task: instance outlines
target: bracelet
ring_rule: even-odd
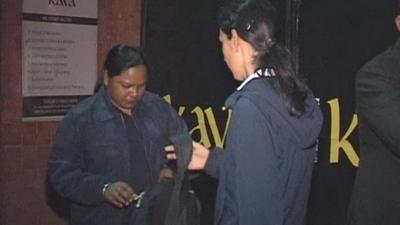
[[[102,189],[102,194],[104,195],[105,192],[109,186],[109,183],[108,183],[104,184],[104,185]]]

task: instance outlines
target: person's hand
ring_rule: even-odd
[[[209,156],[209,150],[202,145],[196,142],[192,142],[193,146],[193,152],[191,160],[188,166],[189,171],[190,170],[199,170],[204,169],[204,167],[206,163]],[[167,158],[170,159],[176,159],[176,155],[175,150],[173,145],[170,145],[165,147],[165,151],[167,152]]]
[[[159,180],[163,178],[172,178],[174,177],[174,173],[173,172],[170,168],[166,167],[167,168],[164,168],[160,171]]]
[[[128,206],[137,196],[137,195],[131,187],[131,186],[124,182],[118,181],[120,182],[111,183],[104,192],[103,194],[106,201],[116,206],[121,208],[125,206]]]

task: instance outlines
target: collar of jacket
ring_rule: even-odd
[[[259,78],[253,79],[248,82],[242,89],[238,90],[237,90],[233,93],[226,99],[225,104],[224,104],[226,108],[232,108],[232,107],[237,101],[241,96],[246,95],[250,92],[256,91],[255,92],[259,91],[263,91],[264,92],[267,87],[266,86],[266,82],[263,81],[268,78],[261,77]]]

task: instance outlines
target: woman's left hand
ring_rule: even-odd
[[[188,166],[189,171],[190,170],[203,170],[206,163],[209,156],[209,151],[207,148],[200,144],[196,142],[192,142],[193,146],[193,152],[191,160]],[[173,145],[165,146],[165,150],[167,154],[167,158],[171,160],[175,160],[176,159],[176,155],[175,150]]]

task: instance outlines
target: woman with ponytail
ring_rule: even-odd
[[[193,157],[188,169],[195,170],[202,169],[219,180],[216,202],[214,223],[218,225],[304,225],[312,173],[315,144],[322,124],[322,115],[311,91],[297,75],[294,68],[291,55],[288,49],[276,40],[275,31],[276,9],[266,0],[243,0],[231,2],[228,6],[221,9],[219,17],[220,32],[219,36],[225,61],[236,80],[243,82],[226,101],[225,105],[233,111],[224,149],[209,149],[193,141]],[[167,146],[168,157],[172,160],[176,157],[172,146]]]

